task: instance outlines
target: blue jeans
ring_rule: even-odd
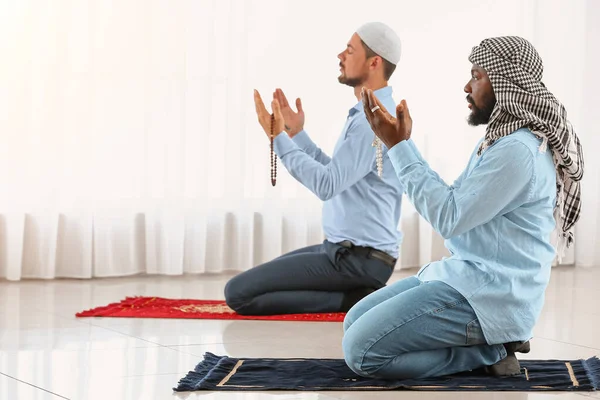
[[[353,371],[362,376],[395,379],[423,378],[447,375],[492,365],[506,357],[506,350],[502,344],[487,345],[476,315],[466,299],[454,289],[439,281],[422,282],[414,276],[402,280],[371,294],[360,301],[348,312],[344,322],[343,352],[346,362]]]
[[[322,244],[306,247],[287,254],[235,276],[227,283],[224,291],[227,304],[240,315],[262,315],[304,313],[344,312],[366,295],[384,286],[393,272],[393,267],[380,260],[339,245],[326,241]]]

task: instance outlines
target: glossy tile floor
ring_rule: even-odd
[[[112,318],[75,318],[74,314],[78,311],[118,301],[127,296],[137,295],[185,298],[221,299],[224,284],[231,275],[174,277],[140,277],[88,280],[72,280],[0,282],[0,400],[91,399],[129,400],[144,399],[323,399],[500,399],[567,399],[600,398],[600,393],[580,393],[422,392],[209,392],[177,393],[172,391],[178,380],[197,364],[205,351],[237,357],[343,357],[340,347],[342,332],[340,323],[132,319]],[[563,268],[555,269],[547,293],[545,309],[535,331],[531,352],[522,358],[584,358],[600,354],[600,269]],[[393,282],[416,271],[394,273]]]

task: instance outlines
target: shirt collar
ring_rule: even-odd
[[[392,93],[392,87],[390,86],[386,86],[384,87],[374,91],[374,93],[379,100],[382,101],[387,97],[391,97]],[[359,112],[363,112],[364,114],[364,109],[362,101],[358,101],[356,105],[349,110],[349,116],[353,116],[357,113]]]

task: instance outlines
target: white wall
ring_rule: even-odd
[[[590,0],[420,1],[289,1],[285,0],[93,1],[1,1],[0,11],[0,191],[0,277],[109,276],[144,272],[173,274],[247,268],[289,250],[320,240],[320,202],[281,169],[276,189],[270,187],[267,143],[254,115],[251,89],[258,88],[264,96],[279,86],[291,97],[301,96],[307,115],[306,130],[327,151],[332,150],[349,108],[355,104],[351,89],[337,83],[338,55],[358,25],[376,19],[392,25],[403,40],[403,57],[391,81],[397,101],[407,99],[414,121],[414,139],[432,165],[449,182],[460,173],[484,127],[467,127],[463,87],[469,76],[468,56],[472,47],[488,36],[521,35],[533,42],[545,62],[545,83],[564,104],[588,154],[584,193],[584,232],[578,232],[577,258],[584,265],[600,264],[594,244],[597,236],[597,165],[589,160],[597,136],[596,111],[599,107],[598,40],[599,1]],[[439,240],[405,202],[402,227],[406,235],[401,265],[418,266],[444,253]]]

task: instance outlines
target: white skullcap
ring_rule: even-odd
[[[400,61],[401,49],[401,42],[399,37],[390,27],[383,23],[379,22],[371,22],[365,24],[358,28],[356,32],[363,42],[378,55],[395,65]]]

